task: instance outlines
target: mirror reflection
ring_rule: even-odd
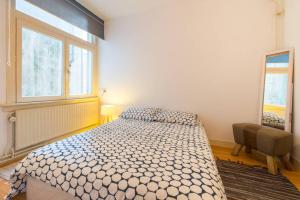
[[[266,56],[265,71],[264,95],[263,104],[263,110],[262,125],[280,129],[285,131],[285,125],[287,112],[288,96],[289,74],[289,51],[277,54],[271,55]]]

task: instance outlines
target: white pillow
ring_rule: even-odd
[[[196,114],[187,112],[174,111],[163,109],[162,109],[156,113],[155,117],[155,121],[162,122],[172,123],[176,123],[184,125],[188,125],[193,126],[198,125],[197,116]]]
[[[129,108],[121,114],[121,117],[125,119],[131,119],[147,121],[154,121],[154,119],[155,115],[158,110],[157,108],[145,107],[132,107],[130,108]]]

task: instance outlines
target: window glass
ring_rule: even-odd
[[[91,34],[59,18],[44,10],[27,2],[24,0],[16,0],[16,9],[21,12],[32,17],[66,32],[75,36],[90,43],[93,42],[94,36]]]
[[[62,91],[63,85],[62,81],[63,73],[63,42],[59,40],[23,27],[22,30],[22,84],[22,97],[32,97],[55,96],[62,96]]]
[[[70,54],[69,59],[70,67],[69,71],[70,71],[69,85],[70,89],[70,94],[71,96],[84,95],[88,95],[92,93],[92,65],[93,67],[92,60],[92,52],[89,51],[83,48],[78,47],[73,45],[70,45]]]

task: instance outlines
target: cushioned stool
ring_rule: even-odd
[[[257,133],[257,150],[267,155],[267,159],[268,171],[273,174],[277,174],[278,170],[277,163],[276,159],[279,158],[287,169],[289,170],[293,170],[293,168],[290,162],[289,161],[289,152],[291,151],[293,140],[291,133],[277,129],[273,128],[264,127],[260,129],[259,129]]]
[[[250,125],[245,127],[244,132],[244,144],[246,148],[245,150],[247,153],[251,153],[251,149],[257,149],[257,140],[256,142],[257,132],[260,128],[261,130],[261,126],[260,125],[252,124]]]
[[[234,139],[236,144],[232,152],[233,157],[234,156],[238,156],[240,154],[239,153],[244,146],[246,146],[246,152],[251,152],[251,148],[256,148],[256,136],[257,130],[261,128],[261,126],[259,125],[248,123],[237,123],[232,125],[233,129]]]

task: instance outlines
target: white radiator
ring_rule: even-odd
[[[98,123],[99,117],[99,106],[97,101],[93,102],[89,102],[66,105],[39,108],[20,110],[16,111],[16,116],[15,141],[15,149],[16,151],[63,135]]]

